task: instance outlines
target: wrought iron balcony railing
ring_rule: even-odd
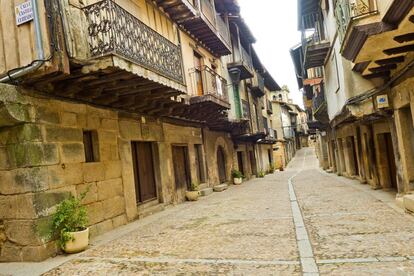
[[[250,83],[251,87],[251,91],[258,97],[260,97],[264,96],[265,92],[265,84],[264,77],[258,72],[256,72],[253,79],[251,79]]]
[[[193,82],[193,86],[196,90],[196,96],[204,96],[209,95],[221,100],[228,104],[229,102],[227,86],[227,80],[221,76],[211,68],[207,66],[203,66],[200,68],[194,68],[190,70],[190,75]]]
[[[176,45],[152,29],[130,13],[111,0],[104,0],[88,6],[83,9],[88,20],[89,46],[92,57],[100,57],[110,55],[117,55],[163,76],[171,79],[180,83],[184,82],[182,67],[182,56],[180,47]]]
[[[377,12],[376,0],[338,0],[335,7],[335,15],[337,22],[339,36],[342,42],[345,37],[346,32],[350,23],[355,19]]]

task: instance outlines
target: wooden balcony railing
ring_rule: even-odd
[[[254,70],[254,68],[252,59],[249,53],[242,47],[240,49],[241,56],[241,60],[249,69],[252,73]]]
[[[190,70],[190,75],[194,85],[192,86],[196,88],[196,96],[211,96],[224,102],[229,105],[228,91],[227,87],[227,83],[226,79],[221,76],[208,66],[203,66],[200,68],[194,68]]]
[[[349,25],[354,19],[374,13],[377,11],[376,0],[338,0],[336,4],[335,10],[335,14],[337,21],[339,37],[340,37],[341,41],[345,38],[345,35]]]
[[[217,32],[217,35],[221,37],[227,45],[231,45],[230,39],[230,35],[229,30],[227,25],[220,16],[218,16],[216,12],[214,7],[209,0],[195,0],[195,7],[200,11],[198,12],[202,13],[207,20]]]
[[[165,77],[169,78],[180,83],[184,82],[182,67],[182,56],[180,47],[176,45],[152,29],[130,13],[111,0],[104,0],[88,6],[83,9],[86,15],[88,23],[89,45],[92,57],[100,57],[108,55],[117,55]]]
[[[312,103],[313,113],[317,113],[319,110],[326,102],[324,90],[323,89],[312,99]]]

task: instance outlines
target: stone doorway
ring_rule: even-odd
[[[391,133],[382,133],[377,135],[379,150],[379,161],[378,159],[380,169],[382,173],[382,184],[383,188],[395,189],[396,190],[398,189],[397,182],[397,175],[396,170],[395,157],[392,140]]]
[[[220,183],[224,183],[227,181],[226,170],[227,172],[226,163],[226,158],[224,150],[225,149],[221,146],[219,146],[217,150],[217,163],[219,179]]]
[[[133,165],[135,180],[135,188],[137,204],[140,204],[157,199],[157,192],[155,176],[152,143],[148,142],[132,142],[132,155]]]
[[[185,200],[185,192],[190,188],[191,182],[191,178],[189,162],[188,153],[188,146],[172,146],[172,151],[174,170],[175,182],[175,186],[178,203]]]

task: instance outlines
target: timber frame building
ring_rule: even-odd
[[[291,53],[296,69],[299,87],[303,89],[306,107],[310,117],[308,123],[311,130],[318,133],[317,151],[321,167],[329,171],[369,184],[374,189],[383,189],[395,191],[398,205],[414,212],[413,198],[414,184],[414,74],[413,64],[414,60],[414,0],[299,0],[299,28],[302,32],[302,43],[292,48]]]
[[[71,194],[76,196],[88,190],[83,202],[88,211],[91,236],[96,236],[126,223],[164,209],[168,205],[185,201],[185,191],[195,182],[207,193],[214,186],[232,181],[231,170],[240,169],[248,179],[267,169],[274,163],[272,151],[276,138],[270,123],[271,107],[268,94],[281,89],[261,63],[252,46],[255,38],[240,15],[240,9],[236,0],[147,0],[74,0],[68,1],[32,0],[34,19],[24,23],[16,21],[14,1],[3,1],[0,12],[0,261],[40,261],[59,252],[55,242],[40,235],[48,226],[53,207]]]

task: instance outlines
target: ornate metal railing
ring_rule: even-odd
[[[224,101],[228,103],[229,101],[228,94],[227,83],[226,79],[221,76],[208,66],[203,66],[200,68],[191,68],[190,73],[191,78],[193,81],[193,87],[196,89],[195,94],[199,96],[211,95]]]
[[[335,14],[337,22],[338,28],[338,32],[341,40],[343,40],[348,27],[352,20],[359,18],[359,17],[368,15],[377,11],[376,0],[338,0],[335,7]]]
[[[133,62],[161,75],[181,83],[184,82],[182,67],[182,56],[180,47],[176,45],[152,29],[130,13],[111,0],[104,0],[88,6],[83,9],[88,20],[89,46],[92,57],[99,57],[112,54],[117,55]]]

